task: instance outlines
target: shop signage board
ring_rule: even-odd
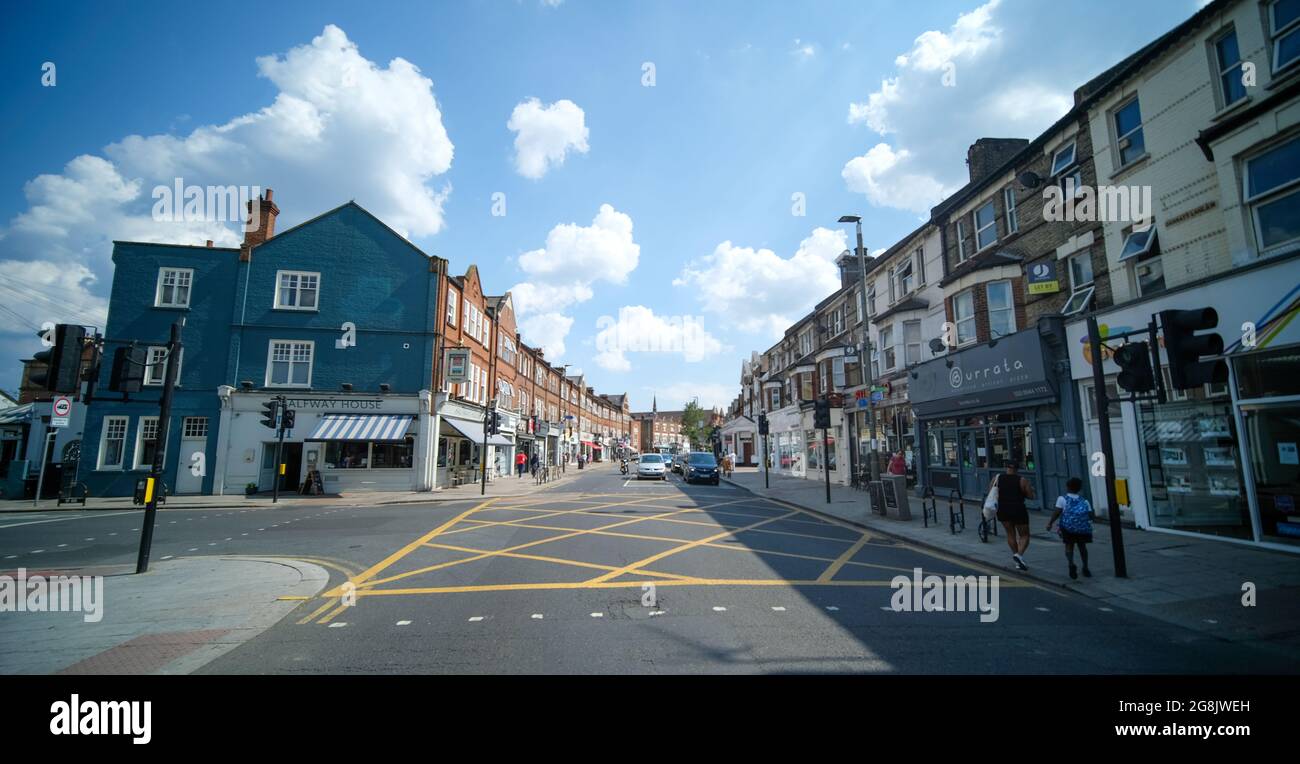
[[[911,381],[910,398],[916,415],[925,416],[955,410],[1005,404],[1020,405],[1025,402],[1051,398],[1056,395],[1048,380],[1041,342],[1037,332],[1031,329],[1019,332],[998,340],[996,344],[982,343],[920,365],[915,370],[916,378]]]
[[[446,361],[446,381],[453,384],[460,383],[467,383],[469,379],[469,370],[471,351],[467,348],[455,348],[447,350]]]
[[[1059,292],[1060,286],[1057,275],[1055,262],[1040,262],[1030,267],[1027,281],[1029,294],[1047,294]]]

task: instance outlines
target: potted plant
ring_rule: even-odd
[[[245,491],[246,495],[250,496],[255,495],[258,491],[258,485],[255,483],[249,482],[251,483],[246,484]]]

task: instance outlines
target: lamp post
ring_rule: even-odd
[[[867,413],[870,425],[871,447],[869,457],[870,478],[874,482],[879,480],[878,460],[875,455],[877,434],[875,418],[871,397],[875,379],[869,364],[870,343],[867,316],[867,299],[868,287],[867,283],[865,249],[863,239],[861,217],[856,215],[845,215],[839,218],[840,223],[854,223],[856,228],[856,249],[859,268],[861,309],[860,318],[862,325],[862,341],[859,348],[860,367],[863,379],[867,382],[867,396],[868,404]]]

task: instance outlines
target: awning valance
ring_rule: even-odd
[[[458,434],[476,443],[481,443],[483,439],[483,422],[442,415],[441,421],[450,427]],[[505,436],[498,434],[487,437],[487,444],[495,446],[514,446],[513,442]]]
[[[326,415],[322,416],[315,429],[307,439],[313,441],[331,441],[340,440],[363,441],[394,441],[404,439],[412,421],[411,415],[352,415]]]

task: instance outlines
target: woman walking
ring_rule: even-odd
[[[1025,500],[1035,498],[1033,487],[1026,479],[1018,475],[1018,463],[1009,460],[1005,465],[1006,472],[997,476],[990,486],[990,492],[996,490],[997,516],[1006,531],[1007,542],[1012,551],[1013,561],[1019,570],[1029,570],[1022,557],[1030,542],[1029,521]]]

